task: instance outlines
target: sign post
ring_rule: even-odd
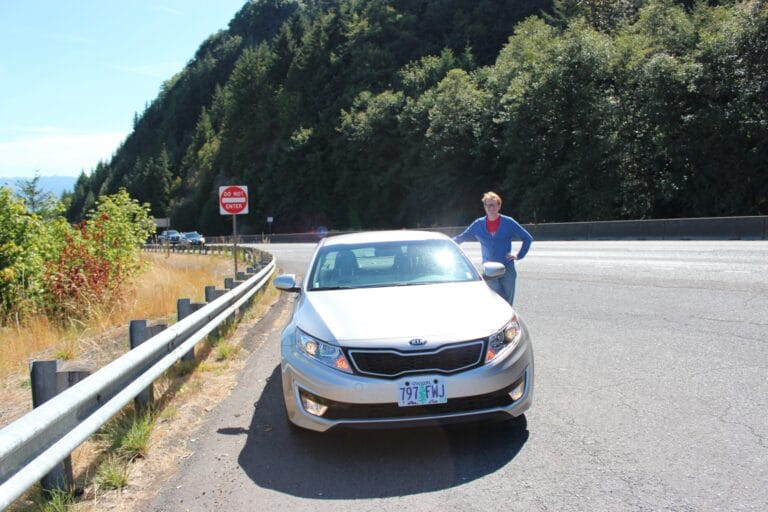
[[[247,186],[230,185],[232,186],[219,186],[219,193],[220,215],[232,215],[233,227],[233,248],[234,270],[234,276],[237,277],[237,230],[236,219],[237,215],[248,213],[248,195]]]

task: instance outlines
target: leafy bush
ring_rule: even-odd
[[[99,242],[102,237],[89,232],[87,222],[75,228],[74,233],[66,233],[64,247],[56,260],[45,262],[45,279],[48,292],[52,300],[47,305],[48,312],[54,317],[79,316],[92,312],[94,307],[109,302],[119,290],[120,279],[110,280],[110,262],[99,258],[91,248],[92,242]]]
[[[155,228],[147,205],[140,205],[122,188],[116,195],[100,197],[95,209],[89,212],[88,219],[64,234],[64,243],[57,258],[47,261],[45,267],[45,280],[51,300],[47,310],[55,317],[82,316],[90,314],[95,306],[109,304],[119,299],[123,283],[140,270],[139,247]]]
[[[45,292],[45,287],[42,277],[46,260],[56,254],[60,246],[56,237],[68,227],[62,218],[45,222],[36,214],[28,212],[23,200],[19,199],[8,188],[0,188],[0,312],[4,318],[13,313],[22,314],[36,310]]]
[[[155,228],[147,205],[140,205],[123,189],[111,196],[102,196],[84,223],[71,227],[62,216],[50,216],[43,220],[38,214],[29,211],[23,200],[17,197],[6,187],[0,191],[0,321],[7,321],[12,317],[18,322],[26,315],[39,312],[47,312],[59,319],[71,317],[81,318],[91,313],[93,305],[108,305],[118,298],[122,285],[140,270],[139,248]]]

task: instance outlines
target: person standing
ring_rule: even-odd
[[[500,196],[494,192],[489,191],[483,195],[482,200],[486,215],[475,220],[460,234],[452,239],[459,244],[465,241],[474,239],[480,242],[483,262],[497,262],[505,265],[505,273],[501,278],[489,280],[487,284],[512,306],[515,294],[516,276],[515,261],[523,259],[529,250],[533,240],[532,236],[515,220],[511,217],[500,214],[502,200]],[[512,253],[512,240],[520,240],[522,244],[516,254]]]

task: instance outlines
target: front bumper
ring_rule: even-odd
[[[507,418],[521,416],[532,404],[534,368],[532,348],[527,329],[523,328],[523,337],[515,350],[502,355],[491,363],[466,371],[450,375],[424,374],[406,376],[393,379],[384,379],[348,374],[327,367],[295,351],[292,341],[293,333],[283,336],[281,365],[284,400],[288,419],[297,426],[314,431],[326,431],[335,427],[356,428],[385,428],[419,426],[483,420],[487,418]],[[416,378],[420,380],[437,377],[445,384],[448,400],[446,404],[406,407],[399,407],[397,401],[398,388],[405,382]],[[302,404],[302,395],[329,408],[321,417],[308,413]],[[522,394],[514,401],[509,393],[522,384]]]

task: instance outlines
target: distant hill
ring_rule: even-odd
[[[76,185],[66,216],[71,223],[83,219],[99,198],[124,188],[141,203],[149,203],[154,218],[169,218],[176,229],[216,235],[231,233],[231,220],[220,214],[218,190],[223,185],[248,185],[248,213],[236,218],[240,234],[306,232],[325,225],[330,230],[416,228],[463,225],[482,214],[479,199],[490,189],[504,197],[504,212],[524,223],[754,215],[768,214],[768,94],[768,11],[763,0],[637,0],[621,2],[582,0],[249,0],[223,29],[205,39],[185,68],[164,83],[157,97],[134,120],[134,128],[109,162],[101,162]]]
[[[50,193],[56,198],[60,198],[63,192],[72,192],[78,177],[64,176],[40,176],[38,186],[42,191]],[[0,178],[0,186],[10,186],[14,191],[18,191],[18,186],[20,182],[31,179],[28,177],[9,177],[5,178]]]

